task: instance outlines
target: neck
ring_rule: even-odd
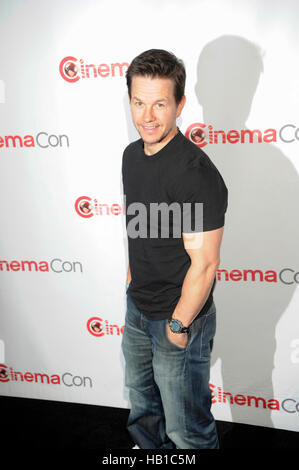
[[[176,125],[175,129],[168,134],[158,142],[152,144],[144,143],[144,151],[146,155],[150,156],[155,154],[159,151],[178,134],[179,130],[179,129]]]

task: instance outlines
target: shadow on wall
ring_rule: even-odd
[[[299,198],[299,182],[296,169],[284,154],[272,143],[259,142],[256,136],[251,144],[247,136],[245,143],[208,144],[202,149],[208,154],[223,176],[229,191],[229,202],[221,253],[221,269],[242,271],[246,269],[260,270],[263,275],[263,282],[257,272],[255,282],[249,273],[248,281],[226,282],[223,273],[215,288],[215,301],[218,313],[217,330],[212,357],[213,363],[220,357],[222,366],[223,390],[235,394],[252,395],[265,398],[266,402],[273,398],[272,376],[276,346],[275,327],[289,305],[296,288],[296,283],[286,285],[277,278],[277,282],[266,282],[265,273],[270,270],[278,273],[287,267],[298,270],[299,262],[298,240],[299,236],[298,204]],[[213,130],[236,130],[247,129],[246,124],[263,67],[262,53],[256,45],[240,37],[232,36],[222,36],[208,43],[203,49],[198,59],[195,92],[199,103],[202,107],[204,124],[213,126]],[[232,419],[237,422],[247,422],[246,416],[250,415],[250,420],[256,424],[272,427],[271,409],[264,409],[261,401],[257,408],[252,402],[249,414],[247,406],[231,405]],[[262,133],[272,124],[266,123]]]

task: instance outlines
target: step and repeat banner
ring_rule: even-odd
[[[299,31],[299,5],[297,1],[237,0],[143,0],[136,1],[104,0],[2,0],[0,4],[0,104],[1,228],[0,273],[1,305],[0,328],[0,395],[130,408],[127,390],[124,385],[124,360],[121,349],[126,303],[125,286],[128,260],[121,167],[123,150],[130,142],[139,138],[131,120],[124,72],[134,57],[147,49],[162,48],[173,52],[184,61],[187,73],[186,93],[187,103],[177,125],[191,141],[209,155],[223,176],[229,191],[229,204],[214,297],[217,309],[217,329],[212,357],[210,383],[213,399],[213,412],[216,419],[299,431],[299,248],[299,115],[298,49]]]

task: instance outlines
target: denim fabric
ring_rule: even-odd
[[[211,347],[216,328],[216,310],[214,302],[206,313],[197,317],[191,325],[186,348],[181,348],[168,339],[166,330],[167,320],[153,321],[143,315],[136,306],[127,290],[127,309],[122,341],[122,349],[125,360],[125,384],[129,391],[131,407],[127,425],[133,440],[142,449],[217,449],[219,445],[215,422],[210,410],[211,406],[211,394],[209,386]]]

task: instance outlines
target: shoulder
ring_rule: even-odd
[[[186,136],[182,134],[177,148],[175,165],[173,169],[174,171],[174,176],[181,177],[185,180],[190,178],[192,180],[200,178],[206,180],[212,180],[216,177],[221,176],[217,168],[209,156],[199,147],[189,140]]]
[[[139,139],[127,145],[123,152],[122,161],[122,170],[123,174],[125,173],[134,162],[133,163],[134,157],[136,160],[139,153],[142,148],[142,141],[143,140]]]
[[[128,144],[125,148],[123,152],[123,156],[129,155],[131,154],[135,154],[142,146],[142,139],[138,139],[138,140],[132,142]]]
[[[182,166],[187,169],[196,167],[196,168],[204,170],[204,169],[211,170],[218,170],[208,155],[199,147],[189,140],[186,136],[182,135],[181,144],[181,150]]]
[[[227,188],[222,176],[215,165],[207,154],[188,139],[182,135],[179,142],[175,165],[172,165],[172,170],[170,173],[169,183],[170,193],[174,199],[187,200],[198,199],[203,200],[210,198],[212,193],[214,196],[218,194],[222,198],[227,198]]]

